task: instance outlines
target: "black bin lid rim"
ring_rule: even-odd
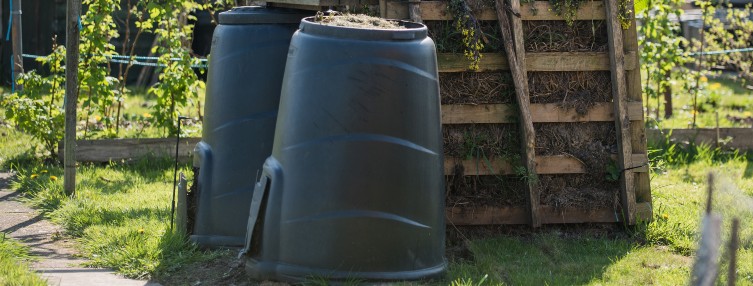
[[[228,11],[219,13],[219,24],[224,25],[262,24],[299,24],[302,18],[313,15],[310,11],[284,8],[255,6],[241,6],[239,7],[235,7]]]

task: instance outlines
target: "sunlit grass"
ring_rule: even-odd
[[[741,242],[737,263],[737,285],[753,285],[753,178],[753,158],[737,154],[730,154],[704,146],[685,148],[663,146],[664,150],[653,153],[652,160],[657,167],[652,172],[652,188],[654,212],[654,220],[649,223],[642,223],[615,237],[594,236],[586,233],[573,237],[561,233],[556,229],[545,229],[528,236],[509,236],[471,241],[471,248],[475,260],[451,263],[449,279],[479,279],[488,274],[487,285],[680,285],[688,283],[693,260],[698,240],[701,219],[705,209],[707,173],[713,172],[717,178],[714,208],[724,219],[724,241],[729,240],[730,220],[734,217],[741,219]],[[720,281],[724,282],[727,278],[728,256],[726,251],[722,251]],[[672,163],[660,162],[669,159]]]
[[[746,123],[743,119],[753,120],[753,90],[745,88],[743,84],[727,78],[708,78],[707,82],[703,83],[704,89],[698,92],[697,101],[699,108],[696,114],[696,125],[700,128],[716,128],[718,115],[718,126],[723,127],[753,127],[753,123]],[[673,85],[673,96],[674,114],[672,118],[665,119],[663,99],[660,99],[661,103],[660,115],[657,120],[656,114],[657,98],[652,98],[649,103],[644,102],[644,106],[650,106],[647,116],[651,119],[647,121],[662,128],[691,128],[693,120],[693,99],[696,91],[683,90],[681,82],[675,81]]]
[[[0,232],[0,285],[47,285],[46,281],[29,269],[27,264],[31,258],[28,256],[28,248],[9,238],[3,233]]]

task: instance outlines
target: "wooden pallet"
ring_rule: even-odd
[[[554,13],[549,1],[538,1],[520,6],[520,1],[512,0],[511,10],[519,11],[520,17],[509,17],[492,8],[476,12],[477,19],[491,21],[510,18],[512,34],[508,44],[519,48],[512,52],[518,55],[520,65],[514,73],[521,73],[547,71],[573,72],[578,71],[609,71],[611,75],[613,103],[598,103],[584,116],[558,108],[556,104],[533,104],[518,101],[518,107],[502,104],[458,105],[442,105],[442,124],[506,124],[520,109],[529,110],[532,123],[555,122],[587,122],[614,121],[617,133],[618,153],[613,156],[623,174],[620,178],[620,209],[615,216],[615,210],[588,211],[575,209],[555,210],[538,204],[536,185],[530,186],[528,205],[515,208],[466,208],[455,206],[447,212],[450,222],[462,225],[493,224],[530,224],[534,227],[550,223],[608,222],[623,221],[629,224],[651,219],[651,197],[647,164],[646,137],[644,128],[637,40],[635,22],[626,30],[622,30],[617,15],[617,0],[583,2],[575,17],[579,20],[604,20],[607,24],[609,52],[527,53],[523,52],[522,21],[560,21],[565,20]],[[452,20],[445,1],[391,1],[381,0],[381,17],[392,19],[407,19],[427,21],[441,21]],[[511,174],[513,170],[509,163],[497,160],[448,158],[445,167],[447,174],[452,174],[455,164],[461,164],[466,175],[502,175]],[[535,174],[563,174],[586,173],[586,166],[575,158],[566,156],[543,156],[535,158]],[[468,61],[460,54],[438,54],[440,73],[467,72]],[[479,72],[510,70],[511,66],[505,54],[484,54],[479,65]],[[522,154],[533,152],[533,147],[524,145]],[[533,134],[531,127],[522,126],[521,130]]]

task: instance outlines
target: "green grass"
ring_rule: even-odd
[[[24,193],[28,203],[39,209],[54,222],[62,225],[68,234],[76,238],[79,251],[91,261],[90,266],[111,268],[129,277],[140,278],[154,277],[169,273],[184,264],[212,259],[220,253],[200,251],[183,236],[177,235],[169,231],[169,214],[172,191],[173,163],[169,158],[146,158],[132,163],[92,164],[81,164],[77,171],[77,192],[75,198],[69,198],[64,195],[62,186],[63,168],[59,163],[38,157],[28,143],[31,138],[6,126],[0,126],[0,131],[9,135],[0,137],[0,170],[15,170],[17,176],[11,187]],[[191,176],[188,165],[181,165],[181,171]]]
[[[0,285],[47,285],[45,280],[29,269],[26,264],[31,260],[28,253],[28,248],[9,238],[3,233],[0,232]]]
[[[716,118],[718,113],[720,127],[752,127],[750,123],[734,122],[730,117],[747,118],[753,118],[753,90],[746,89],[742,84],[727,78],[717,77],[719,78],[711,78],[703,85],[704,89],[698,92],[698,99],[699,111],[696,115],[696,126],[702,128],[713,128],[717,126]],[[649,104],[650,110],[647,115],[651,118],[650,123],[665,128],[691,128],[693,119],[693,100],[694,92],[683,90],[681,82],[675,81],[673,85],[673,94],[674,116],[669,119],[664,119],[664,107],[662,102],[660,118],[656,121],[656,98],[651,99]]]
[[[732,154],[727,154],[705,147],[695,147],[673,153],[655,152],[653,160],[671,157],[679,158],[675,164],[665,165],[652,174],[652,186],[655,219],[649,223],[644,223],[616,237],[583,233],[574,237],[556,228],[546,228],[531,235],[509,236],[471,241],[471,248],[474,255],[474,261],[461,261],[450,265],[450,279],[479,279],[487,275],[487,285],[679,285],[688,283],[706,197],[706,173],[713,171],[717,176],[717,193],[714,198],[714,208],[724,219],[724,241],[729,238],[729,227],[732,216],[741,219],[741,247],[738,260],[737,285],[753,285],[753,178],[753,158]],[[721,281],[726,281],[727,259],[722,257]]]
[[[152,119],[153,106],[156,105],[156,99],[152,96],[147,95],[146,92],[137,90],[125,97],[121,109],[121,126],[118,132],[117,138],[160,138],[165,137],[166,131],[153,127],[149,120]],[[108,136],[104,130],[102,125],[103,119],[101,114],[95,113],[88,117],[85,112],[80,110],[78,115],[79,119],[79,129],[86,129],[86,132],[79,131],[79,138],[94,139],[102,138]],[[200,90],[197,99],[192,101],[185,107],[180,110],[180,114],[195,119],[199,118],[198,106],[204,106],[204,90]],[[184,122],[182,136],[200,136],[201,128],[200,122],[192,122]],[[117,109],[113,108],[113,114],[115,114]]]

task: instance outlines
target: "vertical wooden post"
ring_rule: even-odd
[[[66,82],[65,105],[65,121],[64,144],[64,190],[67,195],[72,196],[75,194],[76,181],[76,141],[77,104],[78,94],[78,79],[79,49],[79,41],[80,33],[78,23],[81,12],[81,0],[67,0],[66,36]]]
[[[421,14],[420,4],[421,0],[409,0],[408,3],[409,15],[412,22],[420,23],[424,23],[423,22]]]
[[[23,60],[22,55],[23,51],[22,40],[22,7],[21,0],[12,0],[12,8],[11,12],[12,22],[12,31],[11,35],[13,56],[12,57],[13,85],[17,91],[23,90],[23,85],[16,85],[17,79],[23,72]]]
[[[385,18],[387,18],[387,0],[379,0],[380,17]]]
[[[630,169],[633,167],[632,156],[631,124],[628,116],[627,93],[627,86],[624,63],[624,57],[622,29],[618,15],[619,11],[617,4],[617,0],[605,0],[609,50],[612,90],[615,113],[615,120],[618,143],[618,166],[623,171],[620,177],[621,191],[621,201],[624,219],[630,225],[635,224],[635,208],[636,202],[634,185],[635,177],[634,172]]]
[[[644,157],[644,162],[648,162],[647,153],[647,143],[644,120],[644,116],[640,116],[641,119],[633,122],[630,127],[630,139],[633,156],[640,155]],[[623,32],[623,39],[624,51],[630,53],[633,57],[636,67],[640,67],[640,54],[637,34],[636,21],[632,19],[630,27]],[[641,79],[640,68],[636,68],[626,72],[626,87],[628,100],[632,102],[640,102],[642,99]],[[650,204],[652,199],[650,185],[649,172],[639,172],[634,175],[635,198],[637,202],[646,202]],[[648,220],[652,219],[651,211],[643,213],[645,215],[639,218],[643,220]],[[628,5],[631,15],[635,15],[633,0]]]
[[[665,87],[664,85],[663,95],[664,97],[664,104],[665,108],[664,113],[664,118],[667,119],[671,118],[673,115],[673,108],[672,91],[672,87],[671,85],[668,81]],[[664,73],[663,77],[669,79],[671,76],[671,71],[664,71]]]
[[[739,224],[740,222],[738,218],[733,218],[732,222],[729,246],[729,256],[730,254],[727,281],[727,286],[733,286],[736,284],[737,274],[736,276],[737,264],[737,252],[739,245]]]
[[[525,63],[525,54],[523,45],[522,26],[522,22],[519,16],[520,7],[519,2],[514,0],[511,9],[513,14],[512,21],[505,11],[504,0],[496,0],[496,12],[503,39],[503,42],[515,86],[516,95],[516,99],[519,106],[521,128],[523,156],[524,164],[528,173],[527,198],[529,209],[530,226],[537,227],[541,225],[541,221],[539,215],[539,193],[537,187],[538,178],[536,173],[535,150],[535,132],[531,115],[527,74]],[[515,37],[511,34],[515,32]],[[519,61],[522,57],[523,61]]]
[[[177,198],[177,206],[176,221],[175,230],[182,235],[187,235],[187,204],[187,181],[185,176],[181,171],[179,179]]]

